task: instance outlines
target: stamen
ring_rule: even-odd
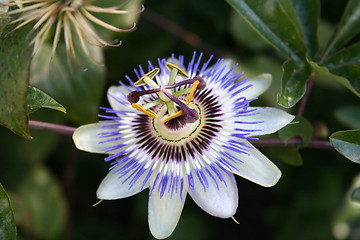
[[[153,118],[156,118],[157,117],[155,113],[153,111],[144,109],[142,106],[136,103],[132,103],[132,105],[131,103],[132,107],[140,111]]]
[[[173,115],[172,115],[167,118],[162,120],[162,124],[163,123],[167,122],[173,119],[183,115],[185,113],[183,112],[185,111],[181,110],[179,111]]]
[[[200,82],[199,81],[195,81],[192,86],[191,92],[189,94],[186,100],[186,102],[188,105],[191,101],[196,89]]]
[[[168,83],[168,85],[171,85],[175,83],[175,79],[178,73],[178,70],[176,69],[172,69],[170,75]]]
[[[153,79],[160,71],[160,69],[158,68],[154,68],[154,69],[150,71],[144,75],[137,81],[133,84],[137,87],[142,86],[147,84],[148,83],[143,80],[147,77],[151,79]]]
[[[166,61],[166,65],[169,69],[171,72],[173,69],[177,69],[178,71],[177,75],[181,76],[185,78],[189,78],[189,75],[183,70],[178,66],[174,64],[167,62]]]
[[[161,70],[158,68],[156,68],[147,73],[134,83],[135,86],[139,87],[147,84],[148,85],[155,90],[157,90],[159,98],[166,102],[170,101],[170,99],[165,96],[162,92],[159,92],[160,87],[156,82],[152,80],[159,72]]]
[[[174,64],[167,62],[166,64],[167,68],[171,71],[168,83],[168,85],[173,85],[175,82],[176,76],[180,76],[184,78],[188,78],[189,77],[187,73],[182,69],[178,66]],[[168,110],[168,114],[171,116],[175,114],[176,113],[176,109],[174,103],[170,101],[167,101],[166,103]],[[173,91],[171,90],[168,91],[170,92],[168,93],[173,94]]]
[[[158,99],[147,103],[141,106],[145,109],[148,109],[155,106],[159,104],[163,104],[164,102],[160,99]]]
[[[177,109],[175,106],[174,102],[170,101],[169,101],[165,102],[165,103],[167,107],[168,113],[170,115],[174,115],[176,113]],[[171,92],[170,93],[171,95]]]
[[[176,76],[188,77],[188,74],[177,65],[167,62],[166,65],[171,71],[169,78],[168,85],[159,86],[153,79],[160,71],[160,68],[155,68],[144,75],[140,79],[133,84],[137,87],[147,85],[153,89],[148,90],[138,91],[133,91],[128,94],[128,100],[134,108],[153,118],[157,118],[156,114],[152,111],[148,109],[158,104],[164,104],[166,105],[168,117],[162,120],[163,124],[182,115],[185,122],[192,123],[198,120],[199,116],[197,111],[188,106],[192,100],[196,90],[201,90],[206,87],[206,83],[202,77],[196,76],[191,79],[187,79],[177,83],[175,81]],[[158,95],[159,99],[147,103],[143,106],[137,103],[140,99],[141,96],[154,93]],[[176,97],[183,95],[188,93],[185,103]],[[178,87],[191,84],[192,86],[183,88],[177,91],[173,92],[173,89]],[[175,105],[175,102],[180,109],[180,112]]]

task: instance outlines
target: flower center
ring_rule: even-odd
[[[195,121],[191,122],[187,122],[184,115],[174,118],[164,123],[164,119],[168,118],[167,109],[166,105],[164,105],[155,113],[160,117],[152,119],[152,125],[154,130],[160,138],[168,142],[178,143],[184,141],[182,140],[187,140],[193,136],[197,136],[195,134],[200,128],[202,121],[201,117],[197,117]],[[188,105],[193,109],[197,116],[201,115],[200,108],[196,105],[192,103]]]
[[[156,68],[147,73],[134,83],[136,87],[147,85],[152,89],[147,90],[130,92],[128,95],[128,100],[134,108],[144,113],[153,118],[171,130],[183,128],[187,124],[191,125],[192,123],[196,123],[199,119],[199,113],[194,104],[191,104],[193,96],[196,90],[203,90],[206,86],[205,82],[199,75],[193,78],[189,78],[188,74],[178,66],[170,63],[166,63],[167,68],[171,71],[167,85],[160,86],[152,79],[158,74],[160,69]],[[157,94],[158,98],[143,105],[137,103],[143,95],[154,94]],[[187,79],[176,83],[175,82],[176,75]],[[157,106],[155,105],[162,105],[156,113],[149,108]],[[187,95],[185,102],[183,97]],[[176,91],[175,89],[181,89]]]

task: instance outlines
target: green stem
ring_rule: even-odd
[[[39,130],[51,132],[59,134],[71,136],[77,128],[62,125],[30,120],[29,123],[30,128],[35,130]],[[257,147],[298,147],[302,145],[302,140],[297,138],[293,138],[285,141],[278,139],[269,139],[249,140],[253,145]],[[322,149],[332,150],[333,148],[330,142],[325,140],[312,139],[307,147],[309,148]]]

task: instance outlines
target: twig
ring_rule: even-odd
[[[191,46],[200,50],[207,53],[211,53],[217,57],[223,57],[229,55],[229,54],[222,51],[209,44],[204,41],[197,35],[189,31],[155,12],[147,8],[146,8],[141,15],[142,17],[156,26],[174,35]]]
[[[308,79],[307,84],[307,85],[305,94],[302,99],[300,103],[299,110],[298,108],[297,116],[302,116],[304,113],[309,96],[312,89],[313,82],[313,78],[312,76]]]
[[[61,134],[66,135],[72,135],[76,128],[62,125],[43,122],[31,120],[30,119],[29,124],[30,128],[36,130],[43,130],[47,131]]]
[[[43,122],[31,120],[30,119],[29,124],[31,129],[38,130],[42,130],[61,134],[66,135],[72,135],[76,128],[62,125]],[[290,139],[285,141],[278,139],[266,139],[252,140],[250,141],[254,146],[259,147],[298,147],[302,145],[302,140],[297,138]],[[312,139],[307,147],[311,148],[326,149],[333,149],[333,148],[329,141]]]
[[[250,141],[254,146],[259,147],[298,147],[302,145],[302,140],[298,138],[294,138],[286,141],[278,139],[266,139],[252,140]],[[327,149],[334,149],[329,141],[314,139],[310,141],[310,142],[307,146],[308,148]]]

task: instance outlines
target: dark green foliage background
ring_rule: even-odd
[[[96,121],[97,105],[108,106],[106,99],[107,86],[117,85],[118,81],[126,81],[125,75],[135,78],[133,71],[138,65],[146,66],[148,59],[155,63],[158,57],[168,57],[172,53],[184,55],[186,61],[190,60],[194,51],[201,52],[207,57],[214,53],[216,57],[233,57],[248,76],[254,76],[263,72],[273,73],[273,83],[269,91],[256,101],[254,105],[268,105],[281,108],[275,101],[281,87],[282,65],[286,58],[255,34],[225,1],[192,0],[176,1],[144,1],[145,12],[140,15],[136,31],[109,37],[122,39],[123,45],[118,48],[104,48],[105,67],[92,66],[91,72],[78,81],[79,68],[67,74],[74,76],[73,83],[67,82],[65,87],[73,86],[67,98],[65,93],[58,90],[62,84],[45,84],[35,83],[36,87],[50,95],[67,109],[68,115],[49,109],[42,109],[30,115],[30,119],[75,126]],[[114,201],[105,201],[95,207],[91,207],[97,200],[95,193],[99,184],[107,173],[108,164],[102,160],[104,156],[82,152],[76,149],[70,137],[42,131],[31,130],[32,140],[26,140],[1,127],[0,132],[0,180],[12,202],[18,229],[18,239],[31,240],[52,240],[69,239],[74,240],[111,239],[153,239],[148,229],[147,218],[147,190],[133,197]],[[354,178],[360,171],[359,165],[346,159],[336,151],[304,148],[300,149],[303,165],[299,159],[295,148],[295,163],[291,164],[291,156],[282,162],[273,148],[260,148],[284,173],[278,184],[271,188],[264,188],[237,176],[239,192],[239,207],[235,217],[240,224],[238,225],[230,219],[219,219],[206,214],[188,197],[178,226],[169,239],[207,240],[230,239],[322,240],[335,239],[333,232],[335,224],[340,221],[349,223],[349,234],[347,239],[360,239],[360,207],[350,209],[347,201]],[[337,131],[352,129],[355,115],[341,112],[344,107],[359,109],[359,98],[337,82],[319,78],[314,83],[304,115],[314,128],[314,136],[327,140],[328,135]],[[330,36],[346,5],[346,1],[321,0],[320,49],[325,47],[325,38]],[[158,14],[176,25],[158,20]],[[295,115],[298,104],[288,110]],[[200,41],[196,40],[190,33],[196,34]],[[64,52],[58,54],[65,61]],[[106,71],[106,82],[102,77]],[[360,39],[358,35],[353,42]],[[58,67],[60,73],[64,68]]]

